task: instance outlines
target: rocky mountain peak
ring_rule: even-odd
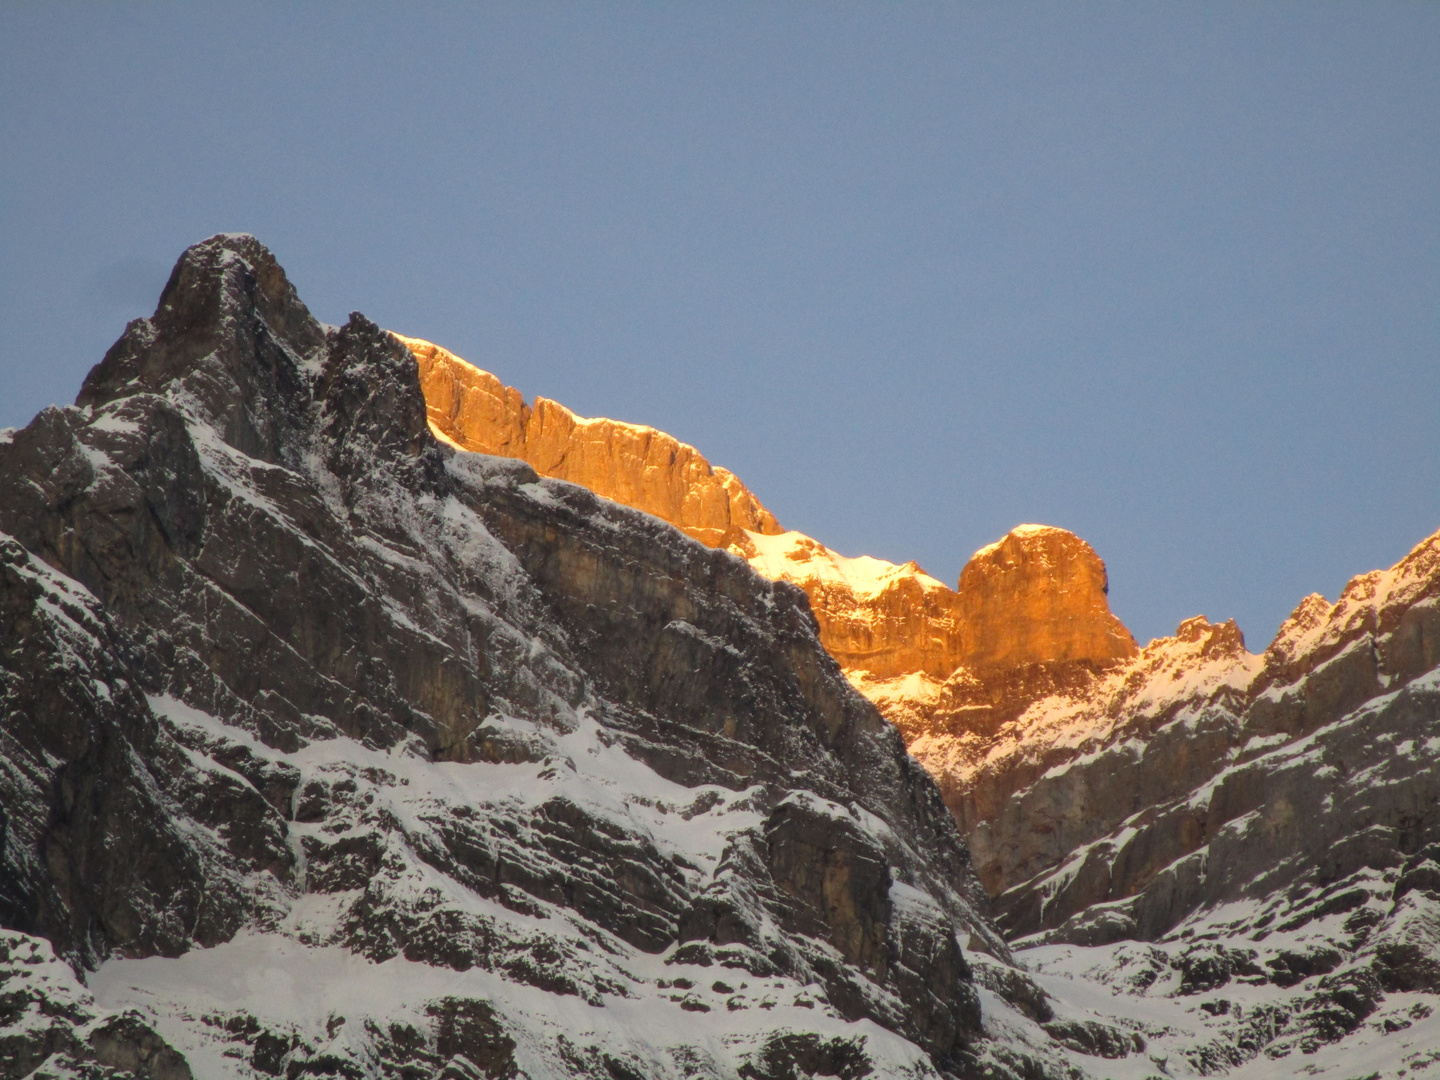
[[[958,582],[963,628],[962,664],[980,670],[1015,668],[1034,663],[1060,663],[1082,661],[1105,664],[1134,655],[1138,649],[1132,635],[1108,609],[1108,577],[1104,563],[1089,544],[1068,530],[1040,525],[1020,525],[998,541],[977,551],[963,568]]]
[[[1247,655],[1244,634],[1232,618],[1221,624],[1213,623],[1201,614],[1182,621],[1173,636],[1177,642],[1200,644],[1199,655],[1203,657]]]
[[[252,456],[278,463],[286,445],[293,447],[309,397],[309,372],[324,347],[325,331],[303,304],[274,256],[255,238],[246,234],[219,234],[187,249],[177,262],[151,318],[134,320],[84,381],[76,404],[95,407],[141,392],[183,399],[210,423],[227,443]]]
[[[510,459],[457,451],[434,436],[413,352],[357,312],[339,329],[314,322],[269,254],[251,237],[219,236],[183,255],[154,316],[133,322],[86,382],[79,406],[48,410],[0,444],[0,985],[29,963],[45,970],[0,1015],[0,1077],[24,1076],[49,1059],[56,1075],[95,1075],[121,1054],[205,1076],[584,1077],[976,1076],[1007,1053],[986,1043],[967,946],[1007,963],[955,824],[932,782],[822,647],[801,592],[660,521]],[[624,445],[689,461],[673,444],[635,429]],[[543,449],[558,413],[540,408],[533,434]],[[265,992],[270,979],[307,987],[302,1001]],[[575,419],[578,456],[592,427]]]

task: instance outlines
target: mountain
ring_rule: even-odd
[[[780,525],[740,481],[665,434],[533,403],[435,346],[387,333],[357,313],[341,328],[314,320],[269,251],[248,235],[220,235],[183,253],[152,317],[131,322],[68,407],[47,409],[0,447],[0,1077],[730,1078],[886,1078],[1421,1077],[1440,1060],[1440,533],[1392,569],[1355,578],[1336,603],[1307,597],[1264,653],[1250,654],[1237,627],[1196,618],[1141,650],[1108,608],[1106,567],[1088,544],[1062,529],[1023,525],[971,558],[953,591],[911,564],[845,557]]]
[[[1355,578],[1335,604],[1308,596],[1262,654],[1250,654],[1235,623],[1212,624],[1203,616],[1141,649],[1108,608],[1103,562],[1083,540],[1059,528],[1022,525],[969,560],[954,591],[910,564],[844,557],[809,536],[740,527],[705,540],[742,556],[763,576],[805,589],[824,645],[937,781],[964,833],[1001,929],[1047,995],[1025,1002],[1013,992],[990,1010],[990,1029],[1037,1053],[1044,1038],[1088,1054],[1139,1056],[1120,1035],[1141,1034],[1150,1066],[1109,1063],[1113,1075],[1397,1075],[1440,1061],[1440,533],[1390,570]],[[1037,999],[1062,1007],[1084,1001],[1083,1020],[1051,1020],[1036,1035]],[[995,987],[1007,985],[982,957],[976,968]]]
[[[338,328],[314,320],[269,252],[250,236],[221,235],[182,255],[151,318],[135,320],[86,379],[77,402],[0,435],[0,615],[3,856],[0,860],[0,1075],[512,1077],[1014,1076],[1043,1065],[985,1035],[967,947],[1008,962],[960,837],[933,783],[821,646],[803,593],[657,520],[506,458],[459,452],[431,435],[415,354],[359,314]]]

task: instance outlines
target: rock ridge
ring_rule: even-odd
[[[709,463],[695,448],[653,428],[614,420],[581,418],[558,403],[539,396],[528,405],[519,392],[432,342],[395,335],[416,357],[431,428],[437,436],[462,449],[524,460],[541,475],[580,484],[600,495],[667,520],[689,535],[715,548],[730,529],[744,529],[766,534],[782,532],[779,522],[731,472]]]
[[[866,557],[847,558],[802,533],[787,532],[731,472],[709,465],[697,450],[651,428],[603,419],[583,419],[544,397],[527,406],[520,392],[429,341],[396,335],[415,355],[433,432],[459,448],[525,460],[541,474],[578,483],[601,495],[666,520],[697,540],[738,554],[771,580],[789,580],[804,589],[819,625],[822,642],[853,683],[908,733],[929,726],[938,701],[948,725],[964,715],[983,725],[1020,712],[1030,701],[1063,686],[1074,686],[1136,651],[1134,639],[1108,608],[1106,568],[1091,547],[1070,531],[1023,524],[967,562],[954,591],[911,562],[900,565]]]
[[[342,328],[316,323],[268,252],[250,237],[218,236],[186,250],[152,319],[135,320],[86,381],[79,406],[50,410],[0,440],[0,736],[5,740],[0,914],[23,946],[43,939],[90,981],[94,999],[63,1022],[82,1070],[87,1024],[134,1012],[165,1023],[165,1043],[148,1028],[102,1044],[136,1062],[223,1062],[232,1075],[573,1076],[791,1075],[801,1062],[884,1076],[1011,1075],[1007,1045],[986,1039],[964,942],[1009,962],[958,832],[933,783],[821,646],[803,593],[653,518],[507,459],[457,451],[434,438],[411,350],[356,312]],[[31,1012],[5,1012],[0,1037],[41,1056],[69,1053]],[[234,993],[269,971],[309,988],[300,999]],[[57,987],[40,1013],[84,992]]]

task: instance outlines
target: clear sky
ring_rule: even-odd
[[[1391,563],[1440,525],[1440,4],[618,4],[3,4],[0,15],[0,425],[21,425],[48,402],[68,402],[128,318],[150,313],[171,264],[186,245],[218,231],[252,231],[271,247],[319,318],[336,323],[358,308],[386,327],[439,342],[533,396],[667,430],[738,473],[782,521],[846,553],[910,560],[952,583],[969,554],[1022,521],[1064,525],[1090,540],[1110,566],[1112,606],[1143,642],[1197,613],[1237,619],[1257,649],[1304,593],[1335,595],[1350,575]]]

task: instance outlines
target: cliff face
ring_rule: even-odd
[[[989,733],[1021,714],[1034,701],[1062,691],[1084,692],[1103,673],[1138,652],[1133,637],[1107,606],[1108,579],[1104,563],[1086,542],[1066,530],[1040,525],[1020,525],[1000,540],[979,550],[962,569],[956,595],[956,622],[961,631],[956,663],[941,681],[916,681],[892,683],[872,695],[901,730],[912,750],[929,766],[940,770],[947,757],[928,749],[949,739]],[[936,772],[943,789],[950,790],[944,771]]]
[[[1045,696],[997,731],[946,735],[911,746],[946,787],[947,800],[970,837],[983,881],[1002,901],[1017,931],[1058,925],[1085,907],[1063,892],[1034,908],[1053,869],[1136,814],[1181,798],[1192,801],[1193,820],[1170,816],[1138,827],[1131,842],[1169,851],[1176,858],[1201,850],[1237,813],[1224,790],[1194,795],[1242,759],[1286,759],[1280,749],[1349,720],[1375,701],[1392,710],[1410,683],[1422,687],[1440,664],[1440,534],[1435,534],[1388,571],[1374,571],[1353,579],[1333,604],[1314,594],[1302,601],[1263,654],[1251,654],[1234,622],[1217,625],[1198,617],[1182,623],[1174,637],[1158,640],[1084,689]],[[1103,900],[1134,896],[1159,870],[1153,851],[1142,863],[1129,863],[1103,891]],[[1397,852],[1440,822],[1434,791],[1408,793],[1419,801],[1412,823],[1388,840]],[[1428,690],[1406,691],[1427,701]]]
[[[958,833],[933,784],[821,647],[801,592],[646,516],[504,458],[457,452],[433,438],[412,352],[357,313],[341,328],[315,322],[268,251],[250,236],[218,236],[184,253],[152,318],[136,320],[86,380],[78,406],[45,411],[23,430],[0,432],[0,919],[0,1075],[95,1075],[101,1066],[148,1077],[221,1076],[491,1077],[874,1076],[1009,1075],[981,1031],[978,998],[961,942],[1006,959]],[[90,983],[68,982],[56,954]]]
[[[958,583],[959,611],[963,631],[960,664],[982,671],[1014,669],[1037,663],[1090,663],[1101,667],[1132,656],[1138,651],[1132,635],[1108,609],[1108,576],[1103,562],[1089,545],[1067,530],[1037,525],[1020,525],[997,542],[977,551],[962,570]]]
[[[1216,1041],[1187,1053],[1192,1065],[1213,1072],[1240,1064],[1259,1049],[1276,1061],[1298,1051],[1345,1063],[1340,1046],[1360,1046],[1433,1017],[1434,1005],[1412,996],[1440,994],[1440,613],[1440,534],[1435,534],[1394,567],[1353,578],[1335,603],[1307,596],[1261,655],[1249,653],[1236,626],[1192,619],[1086,685],[1042,697],[997,729],[941,732],[915,740],[910,748],[942,782],[1006,930],[1041,972],[1079,972],[1151,998],[1211,995]],[[1365,1051],[1399,1071],[1433,1060],[1411,1049],[1440,1045],[1433,1024],[1424,1036]]]
[[[430,342],[395,335],[415,355],[432,431],[458,448],[524,460],[543,476],[578,483],[604,497],[655,515],[714,548],[731,528],[769,534],[782,532],[779,523],[733,474],[708,462],[696,449],[652,428],[606,419],[582,419],[558,403],[540,397],[528,406],[519,392]]]
[[[711,466],[696,450],[654,429],[603,419],[583,419],[544,397],[527,406],[520,393],[433,343],[396,335],[415,355],[433,432],[459,448],[525,460],[542,475],[578,483],[605,497],[653,514],[707,544],[733,551],[770,579],[790,581],[805,589],[823,642],[854,684],[912,737],[933,726],[939,708],[946,723],[988,723],[1061,685],[1070,685],[1135,652],[1135,641],[1108,609],[1105,565],[1084,541],[1063,529],[1024,525],[976,554],[961,574],[958,590],[951,590],[912,563],[898,565],[867,557],[847,558],[802,533],[787,532],[731,472]]]

